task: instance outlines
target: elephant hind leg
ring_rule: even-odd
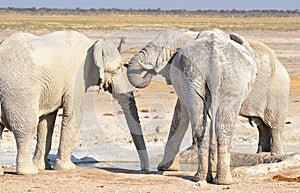
[[[71,158],[72,151],[77,133],[77,127],[76,122],[73,116],[66,118],[64,117],[61,131],[60,142],[58,152],[56,159],[56,163],[54,167],[55,170],[68,170],[75,169],[76,167],[74,163],[72,163]]]
[[[6,101],[5,106],[2,102],[1,107],[3,112],[5,112],[5,126],[10,129],[13,133],[15,138],[17,147],[16,170],[17,174],[37,174],[39,169],[33,164],[32,157],[32,145],[33,135],[36,131],[38,125],[39,119],[38,112],[39,114],[39,110],[38,104],[33,104],[27,101],[26,98],[21,97],[25,101],[9,101],[11,100]],[[30,101],[37,101],[35,97],[36,96],[32,96]]]
[[[63,116],[61,132],[60,141],[57,155],[56,159],[56,163],[54,167],[54,169],[59,170],[66,170],[75,169],[76,167],[74,163],[72,163],[71,158],[72,151],[77,133],[78,124],[75,118],[75,116],[73,112],[73,99],[70,95],[70,94],[66,96],[65,101],[63,107]],[[77,119],[80,117],[76,117]]]
[[[16,141],[17,145],[17,170],[16,168],[17,174],[34,174],[38,173],[38,168],[33,164],[32,157],[32,149],[31,142],[33,137],[32,134],[37,127],[38,121],[37,119],[36,122],[28,120],[27,124],[20,123],[18,128],[12,128]],[[18,131],[22,131],[23,132],[18,132]]]
[[[207,105],[203,99],[200,95],[196,93],[195,95],[191,95],[190,97],[191,101],[194,101],[192,103],[188,103],[188,110],[191,121],[191,126],[193,131],[193,135],[194,141],[196,138],[196,143],[198,151],[198,168],[196,173],[194,176],[194,180],[198,182],[199,181],[213,182],[212,181],[213,179],[211,171],[210,154],[209,156],[210,150],[210,137],[211,133],[210,132],[206,132],[206,105]]]
[[[215,119],[211,122],[215,121],[215,128],[217,143],[217,173],[213,183],[226,185],[232,183],[232,178],[230,170],[230,152],[232,140],[232,131],[235,126],[238,116],[239,108],[241,104],[241,98],[234,97],[230,98],[226,98],[224,97],[220,103],[219,107],[215,110],[216,114]]]
[[[51,169],[51,166],[47,158],[51,148],[52,137],[55,124],[56,114],[57,116],[57,111],[53,112],[40,118],[38,126],[37,135],[37,142],[33,160],[34,164],[41,170],[46,169]]]

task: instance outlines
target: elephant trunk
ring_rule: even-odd
[[[144,88],[149,85],[151,81],[154,74],[154,72],[150,70],[143,68],[142,67],[139,63],[139,62],[134,61],[130,61],[130,62],[127,67],[127,73],[128,79],[133,86],[137,88]]]
[[[158,72],[166,66],[169,61],[172,57],[177,51],[179,49],[183,46],[188,42],[194,40],[199,34],[199,32],[187,31],[179,31],[181,32],[175,35],[165,43],[160,52],[157,58],[155,65],[156,72]]]
[[[127,75],[129,80],[132,85],[138,88],[143,88],[149,85],[153,76],[163,68],[164,68],[167,63],[177,50],[177,49],[181,47],[189,41],[195,39],[199,33],[198,32],[194,32],[187,30],[177,29],[175,30],[168,30],[161,33],[151,42],[146,45],[143,49],[130,60],[127,66]]]
[[[157,57],[161,48],[154,43],[155,42],[150,42],[132,58],[129,62],[127,66],[127,75],[129,80],[131,84],[137,88],[144,88],[150,84],[152,78],[155,73],[154,68],[154,64]]]
[[[117,99],[119,104],[120,104],[122,109],[123,109],[128,126],[133,140],[138,153],[141,165],[141,170],[144,171],[148,171],[149,169],[149,164],[148,155],[141,127],[137,110],[135,101],[134,96],[132,92],[127,92],[129,93],[121,94],[114,94],[113,97]]]

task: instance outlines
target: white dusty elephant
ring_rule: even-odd
[[[209,147],[203,141],[206,123],[206,117],[208,112],[212,120],[210,133],[212,137],[217,133],[218,149],[218,170],[215,182],[221,184],[231,184],[231,178],[229,165],[231,136],[232,128],[235,123],[237,114],[247,117],[259,127],[259,139],[258,152],[269,151],[276,153],[282,153],[281,131],[284,127],[287,110],[289,86],[289,77],[285,69],[275,56],[274,52],[262,43],[255,41],[247,41],[242,37],[236,34],[227,35],[220,31],[201,32],[195,41],[188,43],[183,47],[181,43],[177,44],[176,38],[182,39],[182,33],[177,37],[169,39],[157,57],[154,67],[155,72],[164,74],[172,83],[179,97],[175,109],[169,136],[163,160],[159,165],[158,170],[172,170],[174,159],[179,150],[180,144],[190,121],[193,128],[193,134],[198,138],[199,154],[199,168],[195,177],[196,181],[205,180],[212,181],[211,168],[207,167],[208,159],[207,155]],[[139,82],[134,82],[139,68],[148,73],[152,73],[150,66],[136,66],[144,61],[129,61],[127,72],[129,79],[134,86],[140,86]],[[143,85],[147,85],[152,79],[142,79]],[[173,54],[182,47],[175,56]],[[210,140],[206,136],[205,140]]]
[[[123,110],[140,158],[142,170],[148,170],[149,166],[147,153],[135,104],[134,96],[132,92],[133,88],[128,81],[125,69],[122,65],[121,57],[115,45],[104,39],[94,41],[75,31],[61,31],[41,36],[37,36],[25,33],[17,33],[4,40],[0,46],[0,99],[1,103],[0,126],[0,135],[4,127],[12,131],[15,137],[17,145],[17,174],[33,174],[38,172],[38,168],[43,170],[47,164],[47,156],[50,150],[52,134],[57,110],[63,107],[63,116],[60,141],[56,162],[55,169],[71,169],[75,167],[70,158],[77,130],[82,118],[81,107],[85,92],[90,86],[97,85],[111,92],[113,97],[117,99]],[[31,151],[31,140],[37,128],[37,146],[33,161]]]

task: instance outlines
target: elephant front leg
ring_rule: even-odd
[[[159,163],[158,168],[158,170],[165,171],[175,171],[180,170],[179,157],[175,155],[177,155],[179,151],[180,145],[188,127],[189,122],[189,118],[188,113],[186,107],[182,106],[178,98],[175,108],[173,116],[172,123],[170,128],[168,140],[165,149],[163,160]]]
[[[71,99],[70,101],[65,104],[64,103],[63,112],[62,128],[61,131],[60,142],[57,155],[56,162],[54,169],[59,170],[67,170],[74,169],[76,168],[75,164],[72,163],[71,159],[72,151],[77,133],[77,123],[73,114],[73,105],[71,101],[70,103]]]
[[[264,123],[262,122],[261,124],[257,126],[258,128],[259,133],[259,137],[258,148],[257,153],[266,152],[271,152],[271,131],[269,127]]]
[[[259,132],[259,140],[257,153],[265,152],[269,152],[277,154],[283,154],[283,148],[282,139],[281,137],[282,133],[280,129],[278,128],[284,128],[284,123],[282,123],[278,124],[273,127],[272,128],[265,123],[264,123],[259,117],[257,122],[257,119],[254,119],[254,123],[257,125]]]
[[[41,170],[46,169],[51,169],[51,166],[48,160],[48,155],[50,151],[51,147],[53,131],[54,130],[56,115],[57,115],[57,111],[54,112],[48,115],[41,117],[40,120],[38,127],[37,134],[37,142],[33,160],[34,164]]]
[[[281,138],[282,134],[282,133],[281,129],[277,129],[280,128],[284,128],[284,124],[282,124],[281,127],[276,128],[272,128],[271,131],[271,152],[273,155],[273,153],[277,154],[281,154],[285,153],[283,151],[282,136]]]

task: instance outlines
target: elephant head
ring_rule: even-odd
[[[197,32],[193,32],[188,30],[180,29],[174,29],[161,32],[154,40],[150,42],[141,50],[134,56],[131,59],[127,65],[127,75],[129,80],[132,85],[138,88],[143,88],[150,84],[152,78],[156,73],[160,73],[161,71],[167,64],[177,50],[179,48],[185,44],[189,41],[193,40],[198,34]]]
[[[92,47],[94,63],[98,69],[99,75],[100,80],[101,80],[100,84],[100,88],[102,88],[106,91],[108,91],[113,94],[120,94],[129,92],[133,90],[133,88],[129,82],[126,76],[126,68],[122,64],[122,59],[120,54],[118,50],[114,44],[110,41],[105,39],[101,39],[96,42]]]
[[[105,91],[109,91],[118,102],[121,106],[124,112],[127,123],[132,137],[139,155],[141,163],[141,170],[149,170],[149,165],[147,152],[141,128],[134,97],[133,92],[134,87],[130,83],[127,78],[126,69],[122,64],[121,56],[117,48],[118,47],[108,40],[104,39],[98,41],[90,48],[89,52],[91,57],[90,59],[88,55],[89,60],[93,61],[89,68],[86,68],[85,71],[89,72],[86,79],[93,79],[94,85],[96,82],[94,81],[99,79],[98,83],[100,83],[100,90],[102,87]]]
[[[246,48],[246,49],[254,59],[255,55],[254,52],[249,43],[246,39],[238,34],[234,33],[231,33],[229,36],[231,40],[232,40],[240,44]]]

